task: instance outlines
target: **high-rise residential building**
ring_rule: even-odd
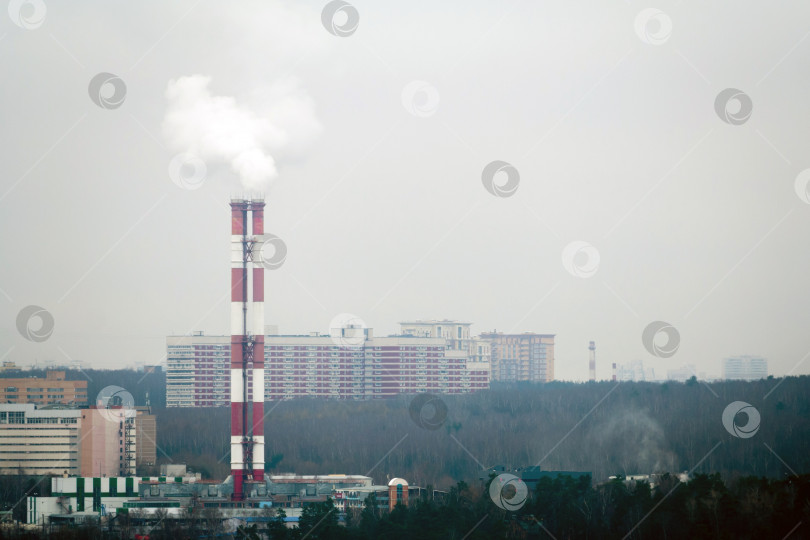
[[[763,379],[768,377],[768,370],[767,359],[759,356],[743,355],[723,359],[722,364],[722,378],[728,380],[745,380],[749,381]]]
[[[136,440],[135,410],[123,407],[98,408],[94,406],[88,409],[81,409],[81,450],[80,475],[85,476],[125,476],[134,475],[136,471]]]
[[[467,393],[489,387],[489,365],[473,361],[464,351],[448,350],[445,339],[410,336],[376,337],[368,330],[364,340],[356,346],[338,345],[331,336],[266,336],[266,398],[270,400],[307,396],[349,399],[375,399],[393,397],[400,394],[430,393],[449,394]]]
[[[501,381],[520,381],[547,382],[554,379],[554,334],[523,333],[519,334],[506,334],[498,332],[488,332],[481,334],[480,338],[487,341],[491,344],[491,354],[492,380]]]
[[[59,404],[79,407],[87,405],[87,380],[65,380],[65,371],[46,371],[46,377],[6,378],[0,379],[0,403],[33,403],[39,405],[50,405]]]
[[[80,444],[81,411],[74,409],[59,409],[39,408],[34,404],[0,404],[0,470],[0,474],[59,475],[77,475],[80,471]]]
[[[206,336],[201,332],[195,332],[190,336],[167,336],[166,405],[168,407],[213,407],[230,405],[230,359],[231,341],[229,336]]]
[[[463,351],[473,363],[491,364],[491,346],[489,341],[471,335],[470,328],[472,323],[453,320],[418,320],[400,322],[401,334],[410,336],[436,338],[442,338],[446,340],[448,350]]]
[[[264,360],[265,378],[265,400],[274,400],[298,397],[321,397],[341,399],[377,399],[424,392],[447,394],[460,394],[488,388],[490,379],[488,343],[464,338],[466,350],[449,348],[446,337],[424,337],[413,335],[375,337],[371,329],[347,328],[339,335],[266,335]],[[229,336],[206,336],[196,332],[193,336],[168,336],[167,341],[167,407],[193,407],[224,406],[229,404],[230,372],[228,368],[230,343]]]

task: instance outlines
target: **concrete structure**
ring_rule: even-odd
[[[135,425],[136,463],[136,467],[147,466],[154,466],[156,463],[157,455],[156,440],[157,436],[156,431],[156,420],[155,416],[149,413],[148,409],[140,407],[136,407]]]
[[[401,334],[419,337],[445,338],[449,350],[465,352],[470,362],[491,366],[491,346],[489,341],[476,337],[471,336],[470,328],[472,323],[446,319],[444,320],[422,320],[400,322]]]
[[[750,381],[768,378],[768,367],[766,358],[758,356],[743,355],[723,359],[721,373],[721,377],[726,380],[743,380]]]
[[[16,363],[12,361],[3,361],[0,365],[0,373],[3,373],[15,371],[19,371],[20,367],[16,365]]]
[[[344,346],[339,338],[316,334],[293,336],[265,335],[265,399],[273,400],[301,397],[323,397],[341,399],[378,399],[423,392],[457,394],[490,388],[489,342],[470,339],[466,344],[468,350],[449,349],[447,340],[442,337],[419,337],[411,335],[376,337],[371,329],[362,329],[362,335],[351,337],[352,346]],[[167,338],[167,407],[223,406],[228,403],[227,389],[230,381],[228,349],[228,337],[196,334],[189,336],[171,336]]]
[[[616,369],[616,376],[618,381],[652,381],[656,380],[656,376],[654,368],[645,368],[643,360],[637,360],[624,364],[619,364]]]
[[[230,340],[227,336],[206,336],[201,332],[196,332],[190,336],[167,336],[166,407],[208,407],[225,406],[230,404]]]
[[[589,341],[589,381],[596,381],[596,349],[594,341]]]
[[[349,492],[357,492],[370,493],[373,489],[373,481],[371,477],[359,475],[332,474],[328,475],[299,475],[289,474],[268,475],[266,486],[266,496],[271,500],[274,507],[282,508],[289,514],[289,509],[301,508],[308,504],[326,501],[327,497],[333,497],[338,511],[343,512],[348,508],[354,507],[352,501],[365,499],[365,495],[360,499],[350,496]]]
[[[582,477],[592,477],[592,472],[580,471],[544,470],[537,466],[530,466],[517,468],[513,468],[502,465],[496,465],[480,472],[478,477],[482,486],[486,485],[492,476],[497,476],[506,473],[515,475],[526,484],[529,493],[534,493],[539,482],[543,479],[547,478],[553,481],[559,477],[568,477],[575,479]]]
[[[167,463],[165,464],[161,464],[159,469],[160,471],[160,476],[165,477],[183,477],[187,476],[187,468],[186,464],[176,463]]]
[[[27,523],[32,524],[48,523],[61,516],[73,516],[72,522],[86,520],[77,518],[98,518],[106,514],[115,514],[118,509],[123,508],[126,502],[138,498],[139,479],[130,477],[69,477],[69,478],[51,478],[51,497],[27,497],[26,505],[27,511]]]
[[[231,199],[231,334],[230,361],[231,447],[231,473],[234,484],[233,499],[238,501],[243,499],[243,484],[250,482],[262,482],[264,475],[264,424],[263,420],[264,400],[264,269],[260,252],[264,241],[264,200],[258,200]]]
[[[491,343],[492,367],[492,380],[503,381],[519,381],[548,382],[554,379],[554,334],[523,333],[519,334],[506,334],[494,331],[481,334],[481,338]]]
[[[80,474],[84,476],[112,477],[134,475],[136,471],[136,435],[135,418],[136,414],[134,410],[121,407],[99,408],[95,406],[81,410],[81,462]]]
[[[302,475],[290,474],[268,475],[262,481],[243,484],[244,501],[232,501],[232,477],[221,483],[202,481],[198,475],[187,475],[183,465],[169,465],[160,477],[104,477],[52,478],[52,495],[48,497],[31,496],[27,498],[27,521],[32,524],[69,523],[97,520],[122,514],[128,515],[134,524],[154,524],[162,518],[158,511],[166,512],[166,519],[184,519],[188,514],[187,508],[195,504],[198,510],[215,509],[222,522],[233,518],[253,522],[268,521],[272,514],[267,512],[267,508],[279,508],[285,511],[290,525],[295,526],[305,506],[332,498],[339,513],[358,512],[363,508],[366,498],[373,493],[377,500],[377,509],[390,512],[398,503],[408,505],[410,499],[424,495],[423,488],[408,485],[406,480],[396,477],[385,485],[375,485],[371,477],[360,475],[331,474],[325,475]]]
[[[408,497],[409,493],[408,488],[408,483],[406,480],[397,477],[389,481],[388,486],[388,496],[389,510],[393,510],[397,504],[408,505]]]
[[[80,410],[41,409],[33,404],[0,404],[0,474],[17,474],[22,473],[32,475],[61,474],[77,475],[80,471],[80,428],[82,423]]]
[[[46,377],[8,378],[0,379],[0,403],[34,403],[38,405],[50,405],[54,404],[71,405],[77,407],[86,406],[88,402],[87,397],[87,381],[81,380],[73,381],[65,380],[65,371],[46,371]]]
[[[489,388],[489,365],[482,362],[474,362],[465,351],[448,350],[445,338],[402,336],[375,337],[370,329],[366,329],[364,339],[358,347],[342,347],[329,336],[266,336],[268,381],[267,396],[270,400],[307,396],[346,399],[377,399],[394,397],[398,395],[428,392],[444,394],[458,394]]]
[[[678,368],[667,370],[667,375],[666,379],[669,380],[681,382],[685,382],[693,377],[700,379],[705,379],[705,373],[697,373],[695,364],[684,364]]]

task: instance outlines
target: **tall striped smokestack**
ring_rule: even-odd
[[[595,341],[589,341],[589,381],[596,381],[596,364],[595,345]]]
[[[231,434],[231,473],[234,485],[233,499],[238,501],[244,499],[245,459],[245,450],[247,439],[247,398],[245,353],[248,345],[247,326],[248,299],[247,252],[246,248],[249,204],[245,200],[235,199],[231,201],[231,362],[230,368]]]
[[[253,480],[264,481],[264,431],[263,426],[264,410],[264,268],[262,264],[261,254],[255,251],[260,246],[255,246],[253,255],[253,288],[252,292],[253,308],[253,330],[254,344],[253,348],[252,415],[253,456],[252,471]],[[255,199],[251,201],[252,219],[252,234],[258,241],[264,233],[264,201]]]

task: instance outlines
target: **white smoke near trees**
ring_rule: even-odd
[[[170,81],[166,92],[168,104],[162,127],[164,136],[173,151],[192,153],[210,165],[227,164],[239,177],[243,187],[248,190],[264,190],[277,175],[277,160],[300,152],[322,129],[316,116],[313,100],[300,89],[294,79],[288,78],[266,88],[254,90],[249,98],[238,101],[234,96],[215,96],[208,87],[212,78],[202,75],[190,75]]]
[[[614,471],[626,474],[644,474],[658,472],[677,472],[676,456],[668,447],[664,430],[659,423],[644,410],[627,408],[611,412],[608,418],[593,428],[589,435],[589,447],[597,450],[607,456],[613,467],[617,466],[621,469]]]

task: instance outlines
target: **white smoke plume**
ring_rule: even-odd
[[[612,411],[606,421],[602,422],[590,432],[589,447],[599,449],[599,453],[609,457],[608,466],[613,474],[619,472],[626,474],[632,474],[658,472],[676,472],[676,455],[668,448],[666,435],[660,424],[644,410],[630,408]]]
[[[298,151],[320,133],[321,126],[316,117],[312,99],[299,89],[295,80],[287,79],[267,88],[254,91],[251,100],[238,102],[233,96],[214,96],[208,87],[212,78],[202,75],[191,75],[169,81],[166,93],[168,104],[162,126],[164,136],[174,151],[194,154],[210,165],[226,164],[238,175],[245,190],[264,190],[277,175],[277,159]]]

